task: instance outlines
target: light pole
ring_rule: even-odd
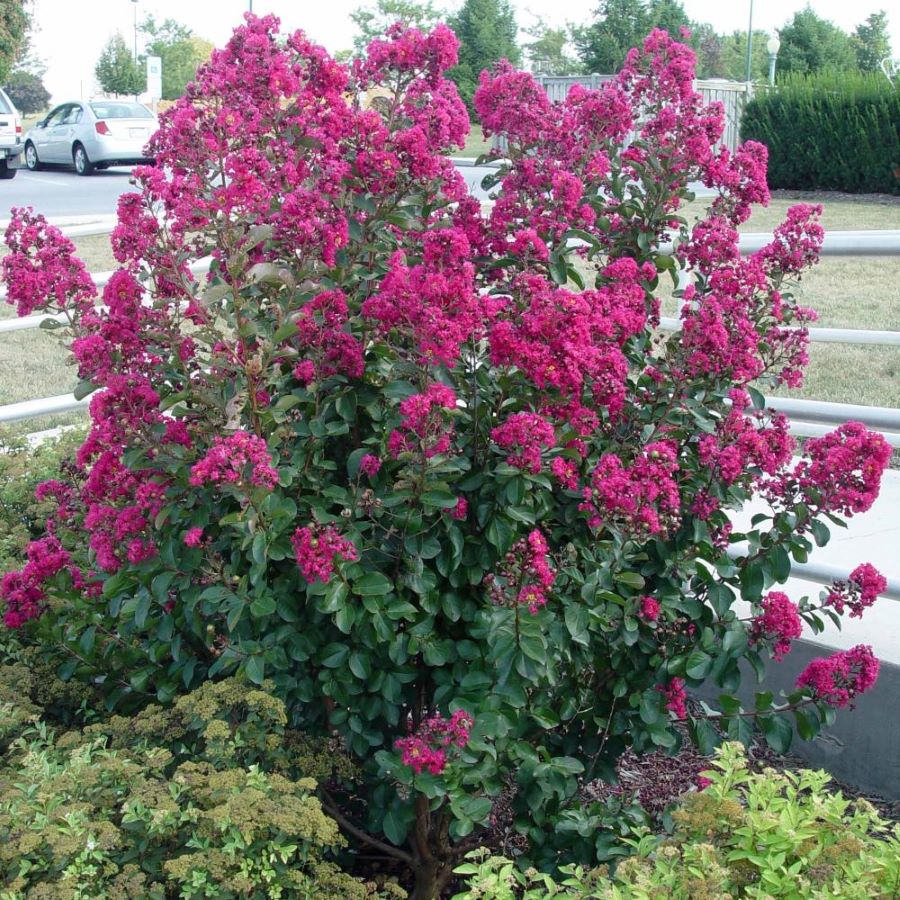
[[[776,32],[772,34],[767,43],[769,67],[768,73],[770,86],[774,86],[775,80],[776,59],[780,48],[780,41]]]
[[[747,40],[746,68],[745,73],[745,80],[748,84],[751,80],[752,68],[752,45],[753,23],[753,0],[750,0],[750,7]]]
[[[137,8],[138,0],[131,0],[134,6],[134,59],[136,64],[137,62],[138,55],[137,50],[138,38],[137,15]]]

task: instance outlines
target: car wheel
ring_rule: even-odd
[[[73,160],[76,172],[82,176],[90,176],[94,171],[94,166],[90,161],[84,147],[80,144],[75,144],[73,148]]]
[[[42,166],[39,160],[36,149],[33,143],[27,142],[25,148],[25,161],[27,168],[31,171],[36,171],[42,168]]]
[[[8,161],[4,159],[5,160],[0,160],[0,179],[7,180],[14,178],[16,174],[17,170],[9,166]]]

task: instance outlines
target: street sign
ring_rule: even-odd
[[[162,68],[161,58],[157,56],[147,56],[147,92],[152,99],[157,100],[161,98],[162,90],[161,72]]]

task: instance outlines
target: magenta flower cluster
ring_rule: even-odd
[[[191,467],[190,483],[195,486],[211,484],[249,485],[271,489],[278,483],[278,474],[272,465],[272,459],[264,439],[239,429],[230,435],[215,437],[211,447],[199,461]]]
[[[592,473],[590,487],[584,487],[582,509],[588,513],[589,524],[596,529],[615,524],[634,534],[652,535],[666,532],[676,523],[680,508],[680,495],[676,477],[679,469],[676,446],[668,441],[658,441],[646,445],[630,465],[625,465],[618,455],[608,454],[602,456]]]
[[[887,588],[887,580],[871,563],[865,563],[860,565],[851,572],[848,581],[838,581],[833,584],[826,597],[825,604],[840,614],[844,613],[845,608],[849,608],[851,617],[861,617],[865,609],[873,605],[875,601]]]
[[[474,721],[472,716],[463,710],[457,710],[447,719],[439,715],[435,715],[423,721],[413,735],[396,740],[395,748],[401,752],[401,759],[403,764],[410,767],[417,775],[425,771],[433,775],[440,775],[445,770],[451,751],[465,747],[469,740]]]
[[[307,582],[328,582],[333,574],[336,557],[348,561],[355,561],[359,559],[357,550],[351,541],[343,536],[332,526],[309,525],[296,529],[291,539],[297,565]]]
[[[849,650],[838,652],[826,658],[819,658],[812,660],[799,676],[796,683],[797,688],[807,690],[814,699],[835,707],[844,707],[851,703],[857,696],[870,689],[876,682],[879,670],[879,662],[869,645],[857,645]]]
[[[772,642],[774,658],[779,662],[790,650],[792,641],[802,635],[802,623],[797,606],[783,592],[771,591],[761,601],[761,612],[752,619],[750,631],[750,640],[754,642]]]

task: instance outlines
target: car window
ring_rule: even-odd
[[[46,119],[46,126],[50,127],[58,125],[62,122],[64,116],[67,112],[69,108],[68,106],[61,106],[51,112]]]
[[[153,113],[141,103],[117,102],[107,102],[90,104],[94,115],[99,119],[115,119],[142,118],[153,119]]]
[[[5,114],[11,114],[13,110],[12,106],[4,92],[0,90],[0,113]]]
[[[73,105],[69,109],[64,119],[62,124],[69,125],[73,125],[78,123],[82,117],[83,112],[81,107],[77,105]]]

